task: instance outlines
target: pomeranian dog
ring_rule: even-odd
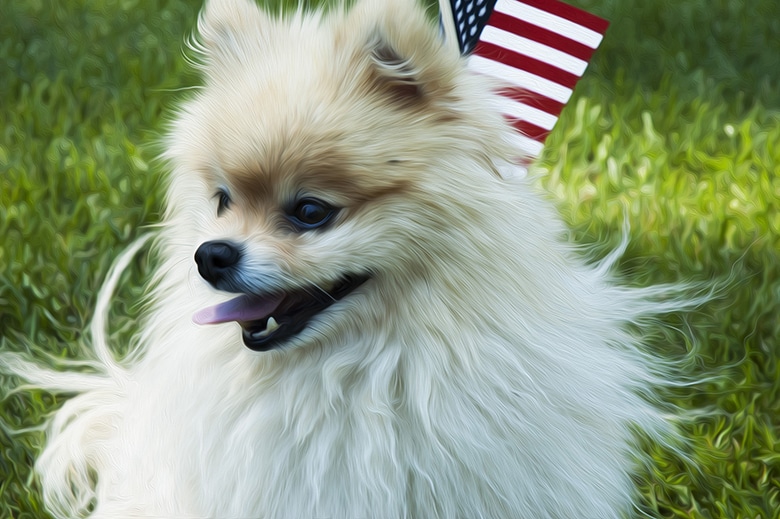
[[[171,168],[163,226],[156,241],[161,259],[149,309],[131,355],[119,361],[111,354],[103,323],[117,277],[142,242],[124,254],[101,292],[92,328],[93,370],[54,371],[5,355],[6,368],[47,390],[76,393],[51,419],[46,446],[36,464],[47,506],[56,517],[264,519],[453,518],[619,518],[636,502],[631,476],[641,455],[636,430],[659,440],[675,434],[665,415],[653,402],[653,389],[663,378],[665,364],[648,353],[637,330],[661,313],[687,307],[678,287],[629,288],[616,282],[609,271],[620,250],[598,264],[587,261],[567,239],[564,224],[528,178],[503,178],[499,170],[521,154],[512,144],[512,129],[495,108],[494,84],[469,70],[414,0],[359,0],[354,7],[272,16],[248,0],[210,0],[201,16],[194,44],[205,85],[176,112],[165,152]]]

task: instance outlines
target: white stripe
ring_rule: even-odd
[[[500,176],[504,179],[514,179],[525,178],[527,175],[527,169],[525,166],[508,162],[504,163],[496,164],[496,168]]]
[[[497,45],[505,49],[525,55],[551,65],[580,77],[584,72],[588,63],[571,55],[540,43],[491,26],[486,26],[483,31],[480,40]]]
[[[547,130],[552,130],[558,119],[557,115],[550,114],[536,108],[510,98],[497,96],[494,101],[497,110],[501,113],[533,124]]]
[[[521,151],[521,152],[534,158],[539,156],[544,146],[543,143],[538,142],[523,135],[516,131],[513,132],[513,133],[507,136],[509,144]]]
[[[468,66],[473,71],[495,77],[505,82],[520,88],[535,92],[555,100],[561,103],[566,103],[572,94],[572,90],[554,82],[541,77],[477,55],[473,55],[468,58]]]
[[[522,3],[516,0],[497,0],[494,10],[554,32],[593,48],[597,48],[603,37],[601,34],[588,28],[547,12]]]

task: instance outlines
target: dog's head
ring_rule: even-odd
[[[345,300],[354,300],[391,282],[398,286],[425,275],[429,266],[448,261],[469,221],[482,218],[479,193],[486,183],[496,182],[495,158],[512,154],[503,143],[505,127],[499,115],[486,109],[490,93],[481,81],[465,71],[460,55],[444,42],[437,27],[412,0],[363,0],[350,10],[335,8],[323,14],[298,12],[275,17],[259,9],[251,0],[210,0],[201,16],[196,44],[206,85],[178,112],[167,153],[174,167],[170,196],[171,218],[197,238],[195,260],[201,277],[219,291],[237,294],[235,298],[197,313],[195,321],[206,324],[236,321],[242,325],[244,344],[257,351],[281,346],[304,332],[312,320],[327,320]]]

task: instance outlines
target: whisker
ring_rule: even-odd
[[[323,288],[318,284],[307,278],[303,278],[307,285],[304,288],[305,291],[315,297],[317,294],[311,290],[312,288],[317,290],[326,296],[334,302],[338,300],[332,296],[328,291]]]

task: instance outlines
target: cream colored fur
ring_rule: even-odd
[[[164,225],[156,242],[163,261],[135,353],[119,362],[109,354],[102,322],[117,275],[112,276],[101,296],[93,332],[98,375],[50,372],[6,355],[11,370],[50,390],[78,392],[54,417],[37,467],[48,506],[57,517],[130,518],[465,518],[618,518],[630,511],[634,497],[631,476],[638,453],[634,430],[658,437],[670,434],[666,420],[649,401],[661,364],[643,351],[642,340],[628,329],[649,323],[654,315],[684,307],[675,287],[628,288],[615,282],[609,271],[620,250],[600,264],[588,264],[569,242],[559,217],[528,179],[502,180],[497,168],[517,158],[506,136],[512,131],[492,108],[490,83],[466,71],[463,60],[442,43],[438,30],[411,0],[361,0],[354,9],[271,18],[246,0],[211,0],[199,22],[197,44],[205,85],[174,117],[166,155],[172,168]],[[344,271],[369,270],[373,277],[351,295],[324,311],[289,345],[263,354],[245,349],[236,323],[202,326],[191,323],[192,313],[230,297],[209,287],[199,276],[192,257],[201,242],[227,238],[246,245],[251,260],[244,275],[254,284],[270,278],[282,288],[327,283]],[[279,226],[278,205],[299,191],[327,197],[344,208],[332,226],[317,232],[294,233]],[[214,192],[224,185],[230,186],[234,206],[218,218]]]

